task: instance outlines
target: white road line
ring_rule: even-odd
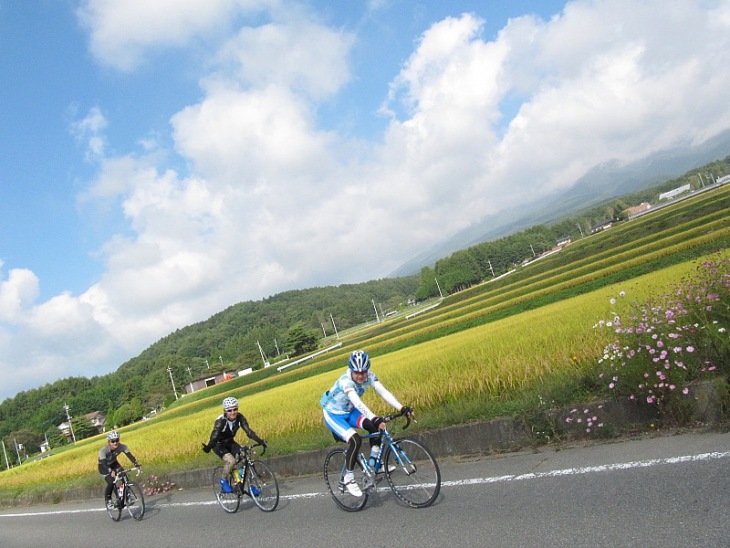
[[[660,459],[655,459],[577,468],[560,469],[551,471],[516,475],[509,475],[450,481],[442,481],[442,487],[455,487],[545,478],[627,470],[631,469],[721,459],[730,457],[730,451],[725,452],[715,452]],[[0,518],[17,517],[29,517],[96,512],[106,512],[104,508],[30,512],[0,514]],[[218,505],[215,500],[194,502],[149,504],[147,509]],[[282,500],[307,499],[330,495],[324,492],[307,493],[281,496]]]

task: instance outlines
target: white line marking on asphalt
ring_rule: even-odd
[[[619,471],[631,469],[720,459],[730,457],[730,451],[725,452],[714,452],[695,455],[646,460],[586,467],[561,469],[544,472],[468,479],[441,482],[442,487],[454,487],[516,481],[604,472],[609,471]],[[106,512],[105,508],[47,511],[0,514],[0,518],[17,517],[29,517],[96,512]],[[217,505],[217,500],[192,502],[150,504],[147,509]],[[324,492],[307,493],[281,496],[283,500],[308,499],[329,495]]]

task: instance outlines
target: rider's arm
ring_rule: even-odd
[[[105,476],[111,472],[111,469],[107,461],[108,450],[105,446],[99,451],[98,464],[98,469],[99,473]]]
[[[385,388],[383,384],[379,380],[375,380],[372,384],[372,386],[379,395],[389,404],[396,409],[400,411],[403,406],[393,394]]]
[[[241,427],[249,438],[255,441],[260,444],[265,445],[264,440],[257,435],[250,427],[244,415],[239,412],[238,418],[239,416],[239,423]]]
[[[361,399],[358,394],[354,386],[347,386],[344,388],[344,392],[354,407],[359,411],[368,419],[372,419],[376,416]]]
[[[129,459],[135,467],[139,467],[139,464],[137,460],[131,452],[127,449],[124,452],[125,454]]]
[[[221,432],[222,428],[222,424],[225,420],[222,414],[215,420],[214,427],[210,435],[209,441],[207,447],[212,448],[217,442]]]

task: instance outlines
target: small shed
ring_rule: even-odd
[[[225,372],[213,374],[194,380],[185,385],[184,389],[187,394],[190,394],[198,390],[221,383],[236,377],[236,371],[225,371]]]

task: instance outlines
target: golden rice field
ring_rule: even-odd
[[[417,427],[427,429],[429,412],[437,410],[446,403],[466,399],[486,402],[507,399],[556,375],[578,375],[595,364],[607,342],[605,331],[595,331],[592,327],[598,320],[610,317],[609,299],[623,289],[630,299],[642,300],[660,293],[692,270],[695,263],[691,262],[668,268],[619,284],[384,355],[374,358],[372,368],[391,391],[405,404],[413,406],[422,418]],[[333,440],[322,424],[319,398],[345,369],[345,362],[341,371],[315,374],[305,379],[261,391],[241,399],[240,406],[253,429],[270,444],[269,455],[327,446]],[[201,452],[201,442],[207,441],[214,419],[220,412],[220,394],[203,400],[179,405],[158,418],[122,429],[122,439],[150,473],[215,466],[218,457]],[[106,440],[98,435],[50,458],[0,472],[0,498],[5,498],[50,482],[62,487],[92,485],[102,482],[96,471],[97,452]],[[366,394],[365,401],[377,412],[387,412],[375,394]],[[226,395],[240,396],[235,390]]]

